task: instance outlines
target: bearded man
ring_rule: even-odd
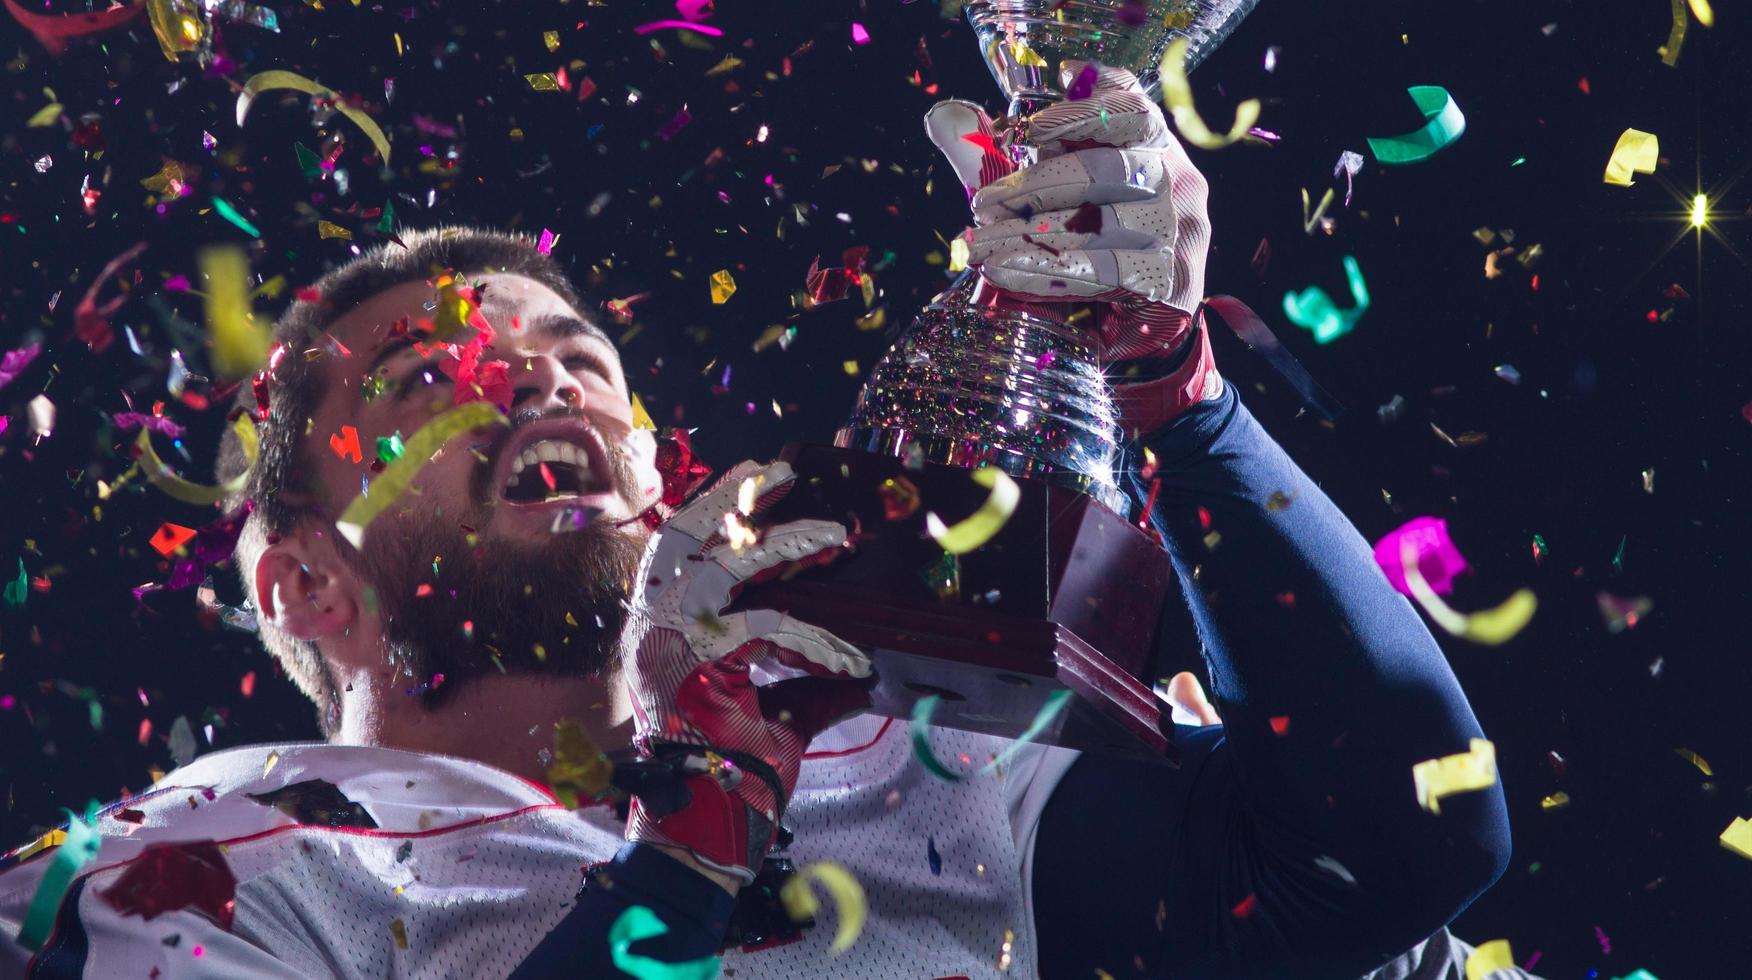
[[[755,543],[725,537],[785,492],[786,466],[743,464],[686,504],[684,445],[659,468],[652,434],[637,426],[618,354],[552,259],[510,235],[454,229],[410,236],[331,272],[275,326],[281,353],[265,375],[261,454],[236,502],[254,501],[234,560],[260,616],[263,642],[317,705],[326,743],[237,748],[203,757],[100,816],[101,852],[61,900],[47,941],[24,969],[37,976],[606,976],[722,954],[724,971],[752,977],[1229,976],[1355,978],[1437,931],[1502,872],[1509,842],[1500,787],[1445,799],[1439,817],[1417,807],[1409,773],[1414,762],[1463,751],[1480,730],[1433,637],[1375,567],[1367,544],[1321,490],[1268,437],[1217,372],[1199,311],[1208,228],[1205,184],[1130,73],[1101,68],[1092,99],[1045,109],[1027,125],[1042,162],[1008,175],[986,154],[993,123],[967,102],[938,106],[927,126],[973,193],[970,263],[1018,302],[1091,302],[1110,351],[1128,433],[1155,455],[1160,486],[1148,514],[1180,571],[1226,727],[1178,728],[1179,771],[1030,745],[996,778],[938,781],[913,760],[904,726],[863,714],[868,657],[822,628],[767,611],[719,614],[747,580],[838,554],[845,529],[817,520],[769,527]],[[478,399],[501,405],[505,423],[453,435],[354,543],[336,525],[369,469],[327,447],[415,433],[441,412]],[[827,932],[760,918],[775,849],[800,864],[831,857],[860,881],[870,916],[852,949],[836,955]],[[568,720],[605,751],[637,747],[631,810],[563,803],[543,785]],[[14,929],[49,862],[41,855],[0,875],[0,919]],[[989,736],[932,731],[937,756],[988,759],[1007,744]],[[679,506],[653,534],[639,518],[656,503]],[[1200,512],[1223,527],[1223,547],[1206,550]],[[759,671],[802,675],[755,687]],[[221,475],[244,469],[234,444]]]

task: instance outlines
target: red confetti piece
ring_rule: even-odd
[[[431,595],[433,591],[432,586],[427,583],[421,583],[416,589],[415,593],[416,597],[425,597]]]
[[[243,697],[248,698],[253,696],[256,679],[256,674],[253,670],[243,676],[240,683],[240,690]]]
[[[1269,719],[1270,726],[1275,734],[1279,736],[1286,735],[1290,727],[1291,717],[1286,715],[1284,716],[1274,716]]]
[[[196,530],[169,522],[162,524],[150,540],[152,547],[165,557],[169,557],[195,536]]]
[[[363,457],[356,427],[343,425],[341,435],[331,435],[329,442],[332,450],[339,457],[346,459],[350,456],[352,462],[356,464],[361,462]]]
[[[557,486],[556,479],[546,462],[539,462],[538,467],[541,478],[548,488],[550,493],[557,492]]]
[[[70,39],[109,30],[130,21],[146,8],[144,3],[116,7],[99,12],[84,12],[59,16],[42,15],[29,12],[14,0],[6,0],[6,7],[12,18],[31,33],[51,54],[58,55],[64,52]]]
[[[153,728],[152,721],[148,718],[143,718],[140,723],[137,734],[137,741],[139,745],[146,746],[150,740]]]
[[[1251,893],[1232,908],[1231,912],[1233,917],[1237,919],[1246,919],[1253,913],[1257,904],[1256,894]]]
[[[161,914],[187,908],[203,913],[228,932],[231,928],[235,907],[236,881],[217,843],[149,844],[126,868],[111,887],[99,892],[100,898],[124,916],[138,915],[149,921]]]

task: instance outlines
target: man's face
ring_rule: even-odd
[[[423,468],[412,487],[368,526],[359,569],[382,609],[386,637],[418,668],[459,678],[498,661],[509,669],[595,671],[611,647],[645,532],[633,518],[657,496],[650,433],[633,430],[630,400],[617,352],[606,336],[549,288],[522,275],[490,274],[473,278],[481,313],[496,336],[478,355],[478,365],[505,362],[480,374],[506,383],[485,385],[488,396],[509,397],[511,424],[454,440]],[[307,436],[305,459],[315,464],[330,513],[339,513],[369,479],[379,437],[410,437],[435,416],[457,404],[456,368],[477,330],[466,325],[443,344],[434,344],[419,323],[436,319],[434,286],[416,281],[384,291],[334,322],[323,358],[329,388]],[[362,463],[330,447],[347,448],[344,426],[357,431]]]

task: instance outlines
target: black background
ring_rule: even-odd
[[[1746,921],[1752,865],[1715,841],[1733,817],[1749,814],[1746,520],[1748,358],[1751,226],[1748,36],[1727,3],[1713,32],[1693,27],[1676,69],[1658,59],[1670,16],[1663,3],[1268,1],[1194,77],[1199,106],[1220,129],[1241,97],[1258,96],[1279,143],[1192,154],[1210,179],[1214,243],[1207,288],[1249,300],[1348,410],[1333,427],[1317,423],[1232,336],[1218,337],[1218,358],[1259,416],[1372,539],[1420,513],[1444,516],[1472,566],[1451,601],[1476,610],[1530,585],[1542,606],[1526,632],[1500,648],[1443,641],[1497,749],[1517,832],[1513,868],[1455,927],[1474,942],[1505,936],[1548,977],[1622,976],[1640,965],[1663,979],[1745,975],[1752,964]],[[310,710],[249,637],[202,619],[188,590],[134,601],[128,590],[166,572],[146,541],[163,521],[198,527],[214,515],[137,489],[100,503],[95,483],[127,468],[126,442],[108,417],[162,399],[172,349],[203,372],[199,334],[180,337],[147,297],[199,324],[198,301],[162,289],[207,242],[249,243],[256,272],[301,284],[349,256],[349,241],[318,239],[317,218],[342,224],[368,245],[386,198],[406,226],[467,222],[561,234],[556,251],[598,300],[650,291],[624,344],[631,383],[661,424],[687,424],[714,465],[773,452],[785,438],[827,439],[857,389],[842,362],[869,369],[888,339],[856,328],[859,298],[805,312],[792,305],[812,257],[867,244],[890,325],[904,322],[945,279],[925,258],[964,225],[964,197],[918,126],[933,99],[954,93],[1001,109],[965,26],[926,2],[723,3],[711,21],[723,37],[634,36],[631,26],[675,13],[665,4],[309,5],[285,1],[279,34],[221,22],[224,71],[165,61],[143,20],[54,56],[0,19],[6,90],[0,136],[0,332],[7,348],[42,338],[46,352],[0,395],[0,572],[39,579],[24,608],[0,611],[1,838],[21,841],[88,800],[140,789],[171,763],[165,736],[182,715],[215,747],[316,736]],[[1338,154],[1418,124],[1406,86],[1445,85],[1469,119],[1463,139],[1425,164],[1364,168],[1331,233],[1303,234],[1299,190],[1330,187]],[[236,85],[267,68],[292,68],[358,98],[392,135],[393,166],[380,173],[361,134],[340,117],[318,131],[304,97],[263,96],[241,131],[233,120]],[[106,260],[139,240],[151,244],[116,322],[139,337],[95,356],[72,336],[72,308]],[[1353,333],[1323,347],[1282,317],[1283,292],[1313,283],[1342,296],[1342,256],[1357,256],[1375,301]],[[1624,127],[1658,133],[1662,166],[1630,189],[1603,185],[1601,169]],[[1517,266],[1487,282],[1479,226],[1544,245],[1536,283]],[[71,144],[64,124],[26,129],[48,86],[73,118],[95,112],[108,146],[99,160]],[[169,401],[194,473],[207,473],[221,414]],[[156,212],[140,182],[170,158],[196,168],[191,194]],[[1654,611],[1633,630],[1610,635],[1594,602],[1599,591],[1651,597]],[[338,133],[350,189],[300,175],[293,142],[326,149]],[[561,68],[598,86],[593,96],[532,91],[522,75]],[[24,406],[42,392],[60,409],[52,437],[32,439]],[[1687,231],[1684,210],[1701,188],[1722,238]],[[212,195],[232,201],[261,228],[256,242],[209,210]],[[739,290],[722,308],[710,305],[708,277],[728,267]],[[773,324],[797,327],[789,349],[750,347]],[[1463,450],[1441,441],[1430,425],[1488,436]],[[103,196],[89,217],[78,200],[86,176]],[[1404,417],[1384,424],[1374,409],[1400,394]],[[692,120],[669,140],[657,133],[685,105]],[[1091,841],[1090,870],[1124,855]],[[1262,237],[1273,253],[1262,276],[1249,263]],[[1682,746],[1709,760],[1712,778],[1674,751]],[[455,129],[456,137],[419,132],[418,117]],[[1561,789],[1573,802],[1547,813],[1540,799]],[[705,72],[733,53],[743,64],[716,78]],[[870,44],[851,43],[852,21],[868,27]]]

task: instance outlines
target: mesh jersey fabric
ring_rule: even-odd
[[[608,860],[620,845],[622,828],[606,806],[567,810],[543,788],[491,767],[466,760],[361,746],[287,744],[243,747],[209,754],[172,773],[141,795],[111,805],[98,819],[103,848],[77,879],[35,970],[49,976],[198,978],[339,977],[494,977],[508,974],[572,906],[586,866]],[[861,715],[824,734],[807,760],[787,819],[798,834],[789,856],[799,864],[827,857],[847,866],[867,890],[871,916],[853,955],[831,957],[832,911],[794,943],[749,952],[725,951],[725,975],[762,978],[1030,977],[1036,975],[1026,862],[1041,805],[1076,753],[1027,745],[1001,773],[950,783],[931,777],[913,761],[905,724]],[[120,914],[100,897],[149,843],[219,841],[237,883],[235,920],[229,934],[198,912],[180,909],[148,920]],[[301,825],[286,813],[249,798],[313,778],[331,782],[379,826],[373,829]],[[0,928],[15,935],[50,855],[0,862]],[[970,772],[1004,747],[1002,739],[935,729],[929,738],[939,759]],[[5,942],[0,975],[25,975],[29,951]],[[1006,929],[1011,931],[1010,968],[999,974]],[[934,873],[929,855],[933,842],[942,864]]]

